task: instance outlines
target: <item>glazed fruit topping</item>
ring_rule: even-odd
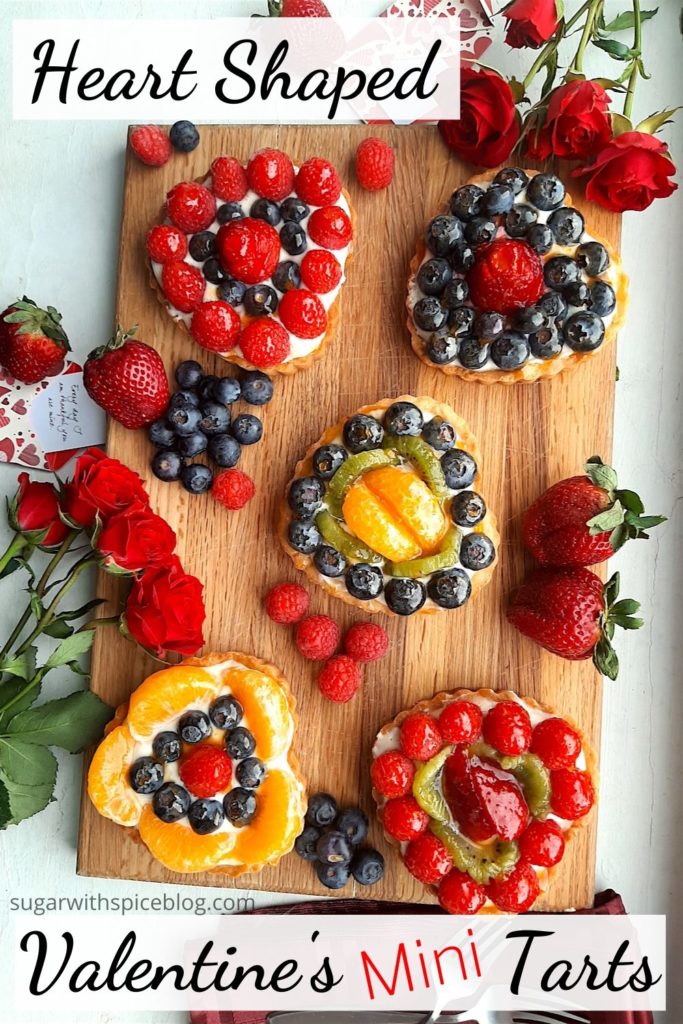
[[[510,315],[516,310],[534,303],[540,298],[543,290],[543,274],[540,260],[526,242],[513,239],[502,239],[492,242],[478,253],[474,266],[467,275],[472,300],[479,309],[497,312],[503,315]]]
[[[531,751],[540,757],[546,767],[550,769],[567,768],[573,767],[581,751],[581,741],[578,733],[565,720],[558,718],[548,718],[538,723],[532,732]]]
[[[197,797],[211,797],[228,787],[232,778],[232,762],[226,753],[221,748],[209,743],[203,743],[195,748],[181,760],[179,770],[181,780],[187,789]]]
[[[503,754],[510,756],[522,754],[530,748],[532,736],[532,729],[529,715],[525,708],[515,701],[498,701],[491,709],[485,717],[483,728],[484,740]]]
[[[478,705],[467,701],[455,701],[445,706],[438,719],[439,730],[445,742],[451,744],[469,744],[478,739],[481,733],[483,714]]]
[[[400,731],[400,741],[401,749],[405,755],[417,760],[427,761],[440,751],[444,741],[437,722],[432,716],[422,713],[414,713],[406,718],[403,722]]]
[[[487,895],[483,886],[475,882],[469,875],[454,868],[440,884],[438,892],[439,903],[448,913],[459,915],[474,915],[485,905]]]
[[[520,852],[523,860],[533,865],[543,867],[551,867],[559,863],[563,856],[565,848],[565,839],[561,828],[554,820],[543,821],[537,820],[531,822],[520,838],[519,842]]]
[[[511,873],[495,879],[491,882],[488,892],[488,896],[500,910],[509,913],[523,913],[530,909],[540,893],[540,885],[536,874],[531,865],[521,861]]]
[[[266,148],[254,154],[247,165],[246,176],[250,187],[260,196],[267,199],[277,201],[282,200],[292,192],[294,184],[294,169],[291,161],[288,156],[279,150]]]
[[[436,885],[449,874],[453,866],[453,859],[445,845],[432,833],[427,831],[409,843],[404,853],[404,862],[409,872],[419,881],[426,885]]]
[[[552,811],[562,818],[573,820],[583,817],[591,810],[595,800],[595,794],[591,776],[585,771],[577,769],[562,768],[551,771],[551,787],[552,791],[550,804]]]
[[[309,235],[313,242],[325,249],[337,250],[345,248],[350,244],[352,236],[352,226],[349,216],[342,207],[330,205],[316,209],[311,215],[308,224]]]
[[[383,824],[388,835],[400,842],[408,842],[422,834],[426,829],[429,822],[429,817],[412,796],[404,796],[389,800],[384,807]]]
[[[383,797],[392,798],[409,794],[412,790],[412,784],[415,773],[413,762],[410,757],[398,750],[387,750],[374,759],[371,768],[371,777],[373,786]]]

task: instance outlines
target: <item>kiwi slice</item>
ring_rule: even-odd
[[[352,455],[341,465],[327,485],[326,494],[327,509],[331,515],[337,519],[342,519],[342,506],[346,493],[355,481],[365,472],[371,469],[389,465],[396,465],[399,460],[397,454],[380,450],[373,450]]]
[[[514,757],[499,757],[501,768],[510,772],[522,786],[526,802],[533,817],[542,819],[548,816],[551,792],[550,776],[548,771],[538,756],[534,754],[528,753]]]
[[[479,884],[485,885],[500,875],[508,873],[515,865],[519,858],[519,849],[516,842],[497,840],[485,845],[479,846],[472,843],[453,829],[448,823],[440,821],[432,821],[429,826],[433,832],[444,844],[453,858],[455,867],[459,870],[467,873]]]
[[[453,567],[457,564],[461,537],[460,530],[456,526],[451,526],[445,536],[440,551],[432,555],[399,563],[386,563],[385,572],[390,576],[415,578],[429,575],[437,571]]]
[[[415,775],[413,782],[413,794],[420,807],[433,819],[439,821],[446,821],[450,816],[449,810],[440,787],[440,776],[445,762],[452,752],[452,746],[447,746],[431,759],[420,766]]]
[[[346,531],[332,515],[326,510],[322,510],[317,516],[315,521],[318,529],[325,541],[351,560],[367,563],[382,563],[383,559],[379,554],[363,544]]]
[[[433,448],[419,437],[411,436],[400,436],[388,434],[384,436],[383,445],[384,449],[396,452],[411,462],[417,469],[434,494],[439,498],[446,498],[449,493],[440,461]]]

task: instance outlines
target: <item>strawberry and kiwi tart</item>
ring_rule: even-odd
[[[296,725],[295,704],[287,682],[275,667],[249,655],[231,652],[190,659],[149,676],[118,710],[92,760],[88,775],[88,793],[99,813],[130,830],[166,868],[179,873],[210,871],[236,876],[272,865],[291,849],[302,828],[306,808],[305,787],[292,746]]]
[[[407,396],[374,402],[329,428],[298,464],[278,513],[278,534],[283,548],[312,581],[337,597],[364,610],[408,616],[418,612],[429,613],[460,607],[490,580],[495,567],[499,540],[495,519],[482,495],[479,450],[470,429],[452,408],[430,398]]]
[[[450,375],[486,383],[529,382],[552,376],[588,358],[616,337],[626,313],[628,283],[619,258],[610,245],[591,231],[557,175],[508,167],[477,176],[453,192],[447,210],[431,220],[412,260],[407,295],[408,325],[413,349],[422,361]]]
[[[339,299],[351,250],[353,231],[351,207],[338,172],[329,161],[314,156],[297,168],[286,153],[266,148],[254,154],[244,167],[235,157],[219,156],[203,180],[178,182],[167,194],[162,223],[155,225],[147,236],[147,251],[154,287],[173,319],[193,336],[199,344],[244,368],[292,374],[319,356],[335,329]]]
[[[399,846],[406,869],[435,895],[444,909],[455,914],[526,912],[548,887],[552,875],[563,858],[567,842],[584,823],[596,800],[596,758],[574,723],[532,699],[507,691],[461,689],[440,693],[403,712],[380,730],[372,751],[371,777],[374,795],[387,838]]]

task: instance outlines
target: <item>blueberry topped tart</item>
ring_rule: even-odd
[[[477,443],[466,423],[448,406],[423,396],[380,400],[329,428],[298,464],[279,512],[278,533],[285,550],[311,580],[341,599],[369,611],[408,615],[458,608],[490,580],[496,562],[499,539],[495,519],[481,493],[480,459]]]
[[[562,181],[556,175],[508,167],[478,176],[452,193],[447,210],[431,220],[412,260],[407,296],[408,324],[413,349],[422,361],[451,375],[487,383],[533,381],[556,374],[592,356],[616,336],[625,316],[629,282],[611,245],[588,230],[584,216],[574,207]]]

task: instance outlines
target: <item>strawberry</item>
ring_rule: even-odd
[[[301,289],[290,289],[281,298],[278,312],[284,326],[295,336],[308,339],[318,337],[326,332],[327,324],[327,314],[321,300],[314,293]]]
[[[472,304],[480,309],[510,315],[517,309],[533,305],[540,297],[544,289],[543,269],[540,258],[525,241],[508,238],[501,238],[477,249],[475,262],[467,276]]]
[[[168,135],[161,127],[154,125],[142,125],[131,129],[129,136],[129,145],[131,150],[140,161],[149,166],[162,166],[168,161],[172,152],[172,145]]]
[[[582,660],[592,657],[596,668],[610,679],[615,679],[618,673],[618,660],[611,643],[615,626],[635,630],[643,625],[642,619],[634,617],[640,606],[638,602],[628,599],[617,601],[620,575],[616,573],[605,586],[596,574],[584,568],[538,569],[513,595],[507,611],[507,619],[521,632],[548,650],[568,660]]]
[[[494,833],[504,840],[513,840],[518,838],[525,829],[529,818],[529,810],[516,781],[501,778],[497,769],[481,762],[477,759],[473,759],[469,769],[469,773],[474,793],[487,818],[490,822]]]
[[[630,539],[648,538],[647,530],[664,522],[665,516],[645,516],[643,502],[634,491],[619,489],[616,472],[594,455],[585,465],[585,475],[568,478],[553,485],[530,506],[525,515],[523,529],[524,543],[537,561],[543,566],[590,566],[606,560]]]
[[[164,294],[171,304],[182,312],[192,313],[201,305],[205,290],[205,281],[201,272],[198,268],[181,260],[172,260],[163,264],[162,271],[161,283]]]
[[[268,10],[270,16],[276,16],[292,18],[319,17],[330,17],[330,12],[321,0],[268,0]]]
[[[312,291],[321,294],[329,293],[339,284],[342,274],[342,268],[335,256],[330,252],[323,249],[312,249],[304,255],[300,266],[301,278],[304,285]]]
[[[173,225],[163,224],[158,224],[151,229],[147,236],[146,243],[147,251],[151,260],[158,263],[164,263],[171,260],[183,260],[187,253],[187,242],[186,235]]]
[[[294,169],[290,158],[280,150],[266,148],[253,155],[247,166],[246,174],[249,185],[259,196],[274,201],[280,201],[286,197],[292,192],[294,185]]]
[[[268,369],[280,364],[286,359],[290,352],[290,342],[288,334],[282,325],[269,317],[262,317],[251,321],[243,331],[239,338],[239,343],[245,359],[254,366],[264,369]]]
[[[360,185],[368,191],[377,191],[387,188],[392,181],[395,161],[395,156],[392,147],[385,141],[376,137],[370,137],[363,140],[357,148],[355,162],[356,176]]]
[[[114,337],[105,345],[92,351],[86,361],[84,369],[84,385],[90,397],[112,417],[129,429],[137,429],[149,424],[163,415],[169,403],[170,395],[164,364],[155,349],[145,343],[131,339],[135,328],[125,332],[118,326]]]
[[[203,302],[194,312],[190,326],[190,331],[194,339],[199,345],[208,350],[223,353],[230,351],[236,345],[241,326],[240,317],[232,306],[220,300]]]
[[[311,240],[323,248],[336,250],[344,248],[350,244],[352,236],[352,227],[350,219],[347,214],[341,207],[332,205],[319,208],[314,211],[309,218],[308,229]]]
[[[458,747],[448,758],[444,766],[443,779],[443,794],[454,818],[463,834],[474,842],[486,842],[495,836],[495,827],[475,793],[470,773],[470,764],[465,747]]]
[[[315,206],[322,206],[335,204],[341,195],[342,185],[341,180],[334,166],[328,161],[322,158],[314,157],[306,161],[297,172],[294,186],[298,196],[306,203]]]
[[[197,797],[204,798],[212,797],[228,788],[232,779],[232,762],[227,753],[220,747],[212,743],[202,743],[184,756],[179,765],[179,774],[182,781],[189,791]]]
[[[221,265],[228,274],[248,285],[254,285],[270,278],[280,259],[280,239],[276,229],[263,220],[248,217],[220,226],[217,237],[217,244]]]
[[[61,314],[49,305],[45,311],[25,296],[13,303],[0,314],[0,364],[15,378],[25,384],[33,384],[60,373],[64,366],[65,355],[70,349],[69,341],[61,325]]]
[[[216,201],[214,196],[205,186],[193,181],[177,183],[166,196],[166,208],[171,221],[184,232],[192,234],[209,228],[216,216]]]
[[[222,156],[215,159],[211,166],[211,189],[215,196],[224,201],[239,201],[244,198],[248,189],[248,183],[245,169],[236,158]]]

